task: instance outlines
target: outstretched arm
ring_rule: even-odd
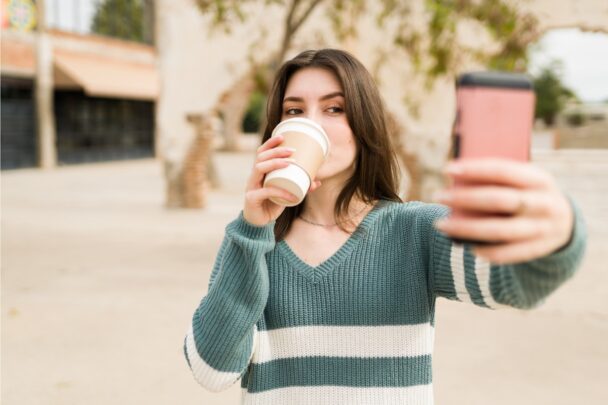
[[[431,280],[436,294],[489,307],[509,306],[527,308],[535,306],[573,274],[582,257],[585,245],[585,229],[580,210],[559,189],[550,175],[532,164],[493,159],[461,161],[448,167],[448,174],[463,185],[444,191],[437,200],[460,212],[459,216],[447,217],[447,211],[436,211],[437,218],[442,218],[434,224],[440,232],[434,231],[431,263],[432,271]],[[453,239],[466,239],[487,242],[483,244],[455,243]]]

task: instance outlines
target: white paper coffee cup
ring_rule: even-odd
[[[271,137],[283,135],[284,140],[280,146],[294,147],[295,151],[291,157],[296,163],[290,163],[288,167],[276,170],[267,174],[263,186],[271,185],[285,190],[298,197],[298,202],[293,202],[278,198],[271,198],[271,201],[284,206],[295,206],[302,202],[318,170],[328,156],[330,147],[329,139],[322,127],[313,121],[305,118],[293,118],[280,122],[274,129]]]

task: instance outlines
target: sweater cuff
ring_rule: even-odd
[[[571,197],[567,196],[568,199],[573,211],[574,222],[570,240],[565,245],[546,257],[540,260],[551,262],[556,262],[563,263],[563,267],[571,268],[576,267],[583,255],[586,243],[586,227],[582,213],[576,202]]]
[[[258,240],[274,241],[274,229],[275,221],[273,221],[264,226],[256,226],[246,221],[243,215],[243,210],[235,220],[228,224],[226,230],[229,235],[237,235],[247,239]]]
[[[491,280],[491,291],[496,301],[520,308],[533,308],[542,303],[547,296],[575,273],[583,257],[586,244],[586,233],[585,224],[580,210],[574,201],[569,198],[574,214],[574,225],[570,241],[563,247],[557,251],[544,257],[527,262],[511,265],[492,271]]]

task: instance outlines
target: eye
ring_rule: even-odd
[[[339,106],[332,106],[328,108],[327,111],[334,114],[338,114],[344,112],[343,108]]]
[[[294,115],[301,114],[302,112],[302,110],[298,108],[288,108],[285,110],[285,114],[288,115]]]

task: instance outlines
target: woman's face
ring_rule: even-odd
[[[319,124],[325,131],[329,138],[331,144],[329,156],[320,168],[315,179],[322,181],[334,178],[344,181],[348,180],[354,172],[354,164],[356,153],[356,145],[354,136],[348,122],[345,111],[345,101],[342,88],[337,78],[331,71],[320,68],[303,68],[294,73],[288,82],[283,103],[282,120],[297,117],[309,118]]]

